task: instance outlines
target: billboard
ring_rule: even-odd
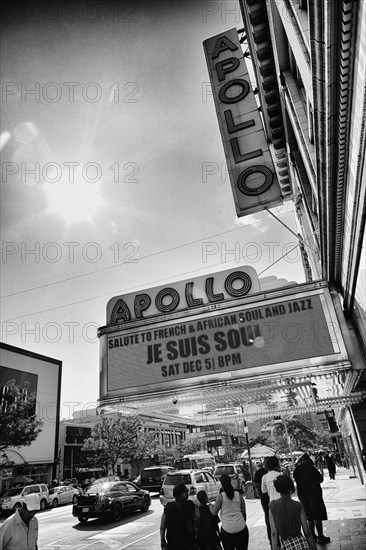
[[[195,385],[230,377],[242,379],[254,373],[283,372],[293,367],[332,363],[343,360],[347,357],[328,289],[322,289],[244,305],[239,305],[214,312],[207,312],[177,321],[156,323],[148,326],[112,331],[107,326],[101,335],[101,398],[138,395],[144,392],[154,392],[163,389],[177,389],[188,384]]]
[[[255,98],[236,29],[234,28],[208,39],[203,43],[211,84],[233,194],[238,217],[254,213],[282,202],[282,195]]]
[[[7,382],[13,379],[22,387],[25,381],[29,383],[29,393],[36,393],[36,414],[43,422],[42,430],[35,441],[31,445],[18,448],[17,453],[22,456],[24,461],[30,464],[53,464],[58,454],[58,436],[62,365],[61,361],[6,344],[0,343],[1,360],[0,375],[1,394],[6,400],[7,388]]]

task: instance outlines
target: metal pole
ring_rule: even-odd
[[[293,458],[291,441],[289,436],[286,422],[284,417],[282,417],[282,419],[284,426],[288,444],[291,459],[292,471],[294,470],[294,462]]]
[[[251,456],[249,443],[248,430],[245,418],[244,420],[244,431],[246,438],[246,442],[248,454],[249,463],[250,467],[251,480],[253,483],[254,478],[252,461]]]

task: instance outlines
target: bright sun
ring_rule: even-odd
[[[49,182],[45,182],[44,187],[48,201],[47,208],[47,213],[54,214],[61,217],[66,224],[70,225],[78,223],[92,223],[96,215],[105,205],[105,203],[101,195],[100,188],[100,182],[86,181],[75,169],[75,176],[72,183],[69,179],[60,178],[59,181]]]

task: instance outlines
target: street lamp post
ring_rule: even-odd
[[[291,440],[288,431],[286,421],[284,416],[283,415],[282,419],[286,436],[289,449],[290,453],[292,470],[294,470],[294,463],[292,447]]]
[[[251,480],[253,483],[254,478],[252,461],[251,457],[249,441],[248,433],[248,429],[245,418],[243,421],[244,423],[244,431],[246,439],[246,443],[247,447],[249,464],[250,468]]]

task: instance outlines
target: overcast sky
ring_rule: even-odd
[[[67,417],[70,409],[97,402],[99,395],[99,347],[96,328],[105,324],[107,300],[116,295],[242,265],[252,265],[261,277],[273,275],[298,282],[305,282],[299,250],[278,261],[281,256],[296,244],[294,237],[266,212],[237,221],[212,95],[202,43],[206,39],[233,27],[242,28],[237,2],[167,1],[144,2],[42,3],[17,3],[4,10],[2,36],[2,113],[1,122],[2,156],[2,338],[3,342],[62,360],[62,417]],[[292,202],[273,210],[297,233]]]

